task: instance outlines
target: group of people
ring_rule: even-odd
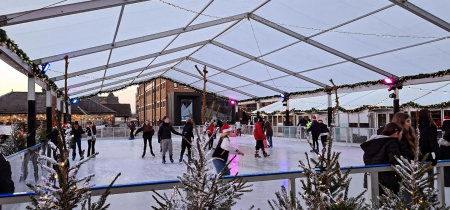
[[[412,125],[411,118],[408,114],[399,112],[394,115],[391,122],[379,129],[378,133],[360,145],[364,152],[363,159],[365,165],[386,164],[391,164],[395,165],[399,164],[396,158],[402,156],[410,160],[414,159],[417,146],[419,146],[419,159],[421,160],[424,156],[428,154],[427,161],[431,162],[433,166],[437,164],[437,160],[442,159],[450,159],[450,122],[448,117],[444,123],[445,127],[442,129],[446,134],[438,141],[437,127],[431,116],[431,112],[426,109],[419,110],[418,129],[418,134]],[[399,178],[394,171],[389,172],[379,172],[379,183],[391,190],[395,193],[399,193]],[[444,176],[445,187],[450,187],[450,168],[446,166]],[[407,194],[403,195],[407,201],[411,201],[411,197]],[[384,193],[380,186],[380,194]],[[430,176],[434,173],[430,170],[429,174]],[[415,144],[418,139],[419,145]]]

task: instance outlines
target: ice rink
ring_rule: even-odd
[[[153,138],[153,150],[157,157],[151,157],[148,147],[146,158],[141,158],[143,147],[143,141],[141,136],[137,136],[135,140],[128,140],[123,138],[107,139],[99,139],[96,144],[96,151],[100,153],[97,158],[86,163],[81,169],[79,177],[89,174],[96,173],[93,181],[97,186],[109,184],[118,172],[123,173],[115,184],[124,184],[175,179],[187,170],[185,164],[178,162],[181,149],[181,138],[173,135],[174,153],[174,163],[161,164],[161,155],[157,140]],[[310,148],[308,144],[299,140],[275,138],[273,140],[274,147],[266,150],[272,156],[265,158],[254,159],[254,152],[255,141],[252,136],[243,136],[241,137],[231,138],[231,142],[245,153],[245,156],[238,156],[231,165],[231,173],[250,174],[256,173],[301,170],[298,166],[298,160],[305,160],[305,152],[309,152]],[[245,194],[233,209],[249,209],[253,204],[256,208],[269,209],[267,199],[275,199],[275,192],[280,190],[281,185],[287,186],[287,179],[275,181],[253,182],[253,192]],[[135,209],[151,209],[151,205],[156,205],[151,192],[145,192],[115,195],[111,195],[106,202],[111,203],[110,210]],[[341,152],[340,161],[341,166],[355,166],[364,165],[362,159],[363,151],[358,147],[352,147],[336,144],[333,151]],[[355,196],[363,191],[363,174],[352,175],[351,188],[349,192],[351,196]],[[24,204],[19,206],[15,205],[5,206],[4,209],[24,209]],[[450,189],[446,187],[447,203],[450,203]],[[301,191],[300,179],[297,179],[297,192]],[[82,141],[82,148],[87,150],[87,141]],[[32,175],[28,176],[27,182],[32,182]],[[17,187],[24,183],[16,183]],[[78,156],[75,161],[80,161]]]

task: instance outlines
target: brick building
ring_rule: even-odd
[[[169,116],[174,125],[181,125],[189,116],[189,109],[194,116],[194,122],[201,122],[202,94],[196,92],[192,89],[164,79],[160,78],[152,82],[146,83],[138,86],[136,96],[136,108],[137,120],[141,123],[145,120],[149,120],[152,122],[157,122],[165,116]],[[215,115],[215,118],[225,121],[229,121],[234,123],[235,115],[234,107],[226,101],[209,96],[207,98],[207,105],[211,106],[213,101],[215,101],[215,109],[221,107],[219,113]]]

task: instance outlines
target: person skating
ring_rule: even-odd
[[[135,136],[140,132],[142,131],[143,133],[142,138],[143,136],[144,144],[142,158],[144,158],[146,153],[147,142],[148,142],[150,150],[151,155],[155,158],[155,154],[153,153],[152,146],[152,138],[155,132],[153,128],[152,123],[147,120],[146,120],[142,126],[142,127],[137,130],[135,134]]]
[[[311,124],[311,125],[307,131],[307,132],[311,132],[312,136],[313,144],[313,148],[315,148],[318,153],[319,151],[319,146],[318,139],[321,133],[322,126],[318,123],[316,116],[313,116],[313,120]],[[314,152],[314,150],[310,150],[310,152]]]
[[[259,149],[262,149],[263,153],[263,156],[266,157],[271,156],[265,152],[264,146],[264,142],[263,142],[266,138],[266,137],[263,132],[262,127],[262,120],[263,119],[259,118],[255,125],[254,133],[254,137],[256,141],[255,152],[255,158],[259,158],[262,156],[259,156]]]
[[[326,144],[329,131],[329,130],[326,124],[324,124],[322,120],[320,120],[318,121],[320,126],[321,126],[321,130],[320,135],[322,145],[324,150],[326,151]]]
[[[169,156],[172,163],[174,162],[173,157],[173,149],[172,144],[171,133],[182,136],[183,135],[174,130],[174,129],[171,124],[170,126],[170,121],[169,117],[165,116],[163,118],[163,122],[160,127],[158,133],[158,140],[159,138],[161,143],[162,149],[162,163],[166,163],[165,156],[166,152],[169,151]]]
[[[88,144],[88,148],[87,157],[89,157],[92,151],[92,154],[95,154],[95,150],[96,136],[96,127],[94,123],[90,121],[88,124],[88,127],[86,128]]]
[[[415,152],[417,148],[416,141],[418,137],[416,133],[414,128],[411,125],[411,120],[409,115],[405,113],[397,112],[393,117],[392,122],[394,122],[402,126],[403,132],[402,138],[400,142],[399,141],[400,147],[400,151],[402,156],[409,159],[410,160],[414,160]],[[422,159],[422,155],[420,154],[419,153],[419,157],[420,161]]]
[[[439,160],[440,156],[439,146],[437,138],[437,127],[431,116],[431,112],[427,109],[423,109],[419,111],[419,126],[418,124],[419,130],[419,146],[421,154],[424,155],[429,154],[426,160],[431,162],[434,167],[437,163],[437,160]],[[433,176],[434,172],[434,169],[427,172],[429,176]],[[430,187],[434,188],[434,182],[430,182]],[[434,158],[432,154],[434,152],[435,156]]]
[[[84,153],[81,147],[81,142],[82,134],[84,134],[84,132],[80,125],[79,127],[78,121],[75,121],[73,128],[72,126],[71,134],[73,138],[72,143],[72,147],[73,151],[72,156],[72,160],[75,160],[76,154],[76,146],[78,146],[79,156],[80,156],[80,160],[83,160],[84,158]]]
[[[241,123],[238,121],[237,120],[235,124],[236,128],[236,136],[241,136],[241,128],[242,130]]]
[[[135,139],[134,134],[134,130],[135,132],[136,127],[134,123],[135,122],[130,122],[129,129],[130,127],[130,136],[129,140],[134,140]]]
[[[212,122],[214,123],[211,123],[207,131],[208,137],[208,149],[211,150],[213,149],[214,138],[211,137],[214,135],[215,128],[217,123],[216,122]]]
[[[183,129],[183,134],[181,147],[183,148],[181,150],[179,162],[181,163],[183,160],[183,156],[186,149],[187,147],[188,153],[188,161],[191,162],[191,149],[192,139],[194,139],[193,128],[193,124],[192,119],[187,119],[186,122],[186,124]]]
[[[395,157],[400,157],[400,148],[399,141],[402,137],[402,127],[396,123],[393,122],[386,125],[383,130],[381,135],[374,135],[368,140],[360,145],[364,152],[363,159],[365,165],[390,164],[397,165],[398,163]],[[391,190],[396,194],[399,192],[399,178],[394,171],[390,171],[386,172],[379,172],[379,183]],[[385,193],[379,185],[379,191],[380,195]]]
[[[218,141],[217,147],[212,156],[213,158],[213,163],[215,167],[218,174],[222,172],[225,175],[230,175],[230,170],[229,168],[225,169],[226,163],[227,165],[229,153],[234,154],[239,154],[243,156],[244,156],[244,153],[239,150],[231,145],[229,137],[231,130],[230,126],[226,123],[222,128],[222,132]]]
[[[266,138],[269,143],[269,146],[267,147],[272,148],[273,146],[272,141],[273,131],[272,126],[270,122],[270,120],[268,120],[264,125],[265,128]]]

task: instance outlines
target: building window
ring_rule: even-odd
[[[176,83],[174,83],[174,89],[178,89],[178,84]]]
[[[184,89],[188,89],[188,87],[186,86],[184,86]]]

